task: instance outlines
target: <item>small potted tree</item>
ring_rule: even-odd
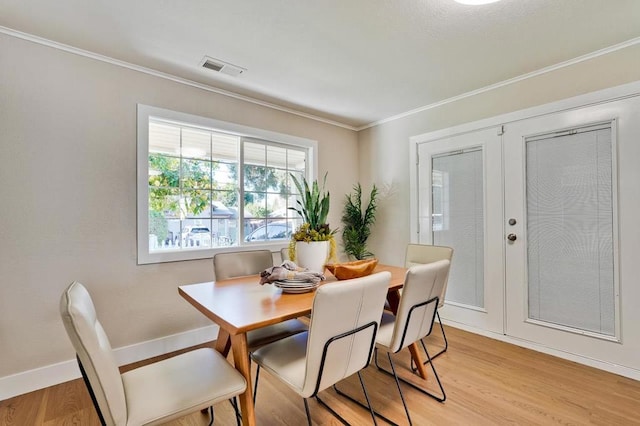
[[[367,248],[366,244],[371,232],[371,228],[375,221],[378,191],[374,183],[369,198],[369,202],[363,211],[362,194],[362,188],[359,182],[354,188],[354,193],[347,194],[343,211],[342,222],[344,226],[342,235],[345,253],[350,257],[360,260],[375,256]]]
[[[299,194],[299,198],[296,202],[297,206],[288,208],[297,212],[303,218],[303,223],[292,235],[289,247],[289,258],[300,266],[315,272],[323,272],[326,261],[336,259],[336,243],[334,237],[336,230],[331,230],[327,220],[330,203],[330,193],[324,191],[327,174],[325,174],[321,189],[316,179],[310,186],[304,177],[301,183],[295,176],[290,174]]]

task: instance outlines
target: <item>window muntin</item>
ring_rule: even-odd
[[[289,207],[294,205],[296,196],[290,173],[300,178],[313,176],[316,145],[314,141],[264,131],[140,105],[139,110],[139,200],[138,263],[148,263],[209,257],[231,246],[236,250],[270,243],[284,244],[300,221]]]

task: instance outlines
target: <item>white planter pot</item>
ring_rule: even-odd
[[[310,271],[324,273],[324,268],[329,252],[329,241],[307,242],[300,242],[300,241],[296,243],[296,262],[298,266],[306,268]]]

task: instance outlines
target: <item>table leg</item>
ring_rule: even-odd
[[[227,330],[220,328],[216,342],[215,349],[219,352],[226,358],[231,348],[231,343],[230,336]]]
[[[420,377],[426,380],[428,376],[426,368],[423,363],[422,359],[418,345],[415,342],[408,346],[412,358],[417,367],[418,373]],[[398,290],[389,290],[387,297],[391,310],[396,315],[399,304],[400,298],[400,294]]]
[[[387,300],[389,304],[389,306],[394,315],[396,314],[398,309],[400,298],[400,294],[398,290],[389,290],[387,296]]]
[[[250,365],[248,355],[248,348],[246,334],[244,333],[231,336],[231,342],[235,366],[236,369],[244,376],[247,383],[246,391],[239,396],[242,415],[242,422],[245,426],[249,425],[253,426],[256,425],[254,407],[252,397],[252,386]]]
[[[408,346],[412,358],[417,367],[418,373],[420,377],[426,380],[428,376],[426,368],[423,363],[417,343],[415,342]]]

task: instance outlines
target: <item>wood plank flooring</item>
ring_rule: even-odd
[[[414,425],[545,425],[552,424],[575,425],[640,425],[640,382],[467,332],[448,326],[449,350],[434,362],[447,393],[447,402],[441,404],[408,387],[403,387]],[[63,425],[98,425],[99,421],[82,380],[78,379],[0,402],[0,426]],[[258,425],[305,425],[306,421],[302,400],[285,386],[265,373],[261,374],[256,410]],[[371,365],[365,372],[364,378],[375,408],[401,425],[407,424],[393,378],[381,374]],[[329,390],[320,396],[353,425],[372,424],[368,413]],[[335,425],[341,424],[315,401],[309,401],[314,424]],[[216,425],[235,425],[233,410],[228,402],[216,405]],[[169,424],[173,425],[207,425],[208,417],[201,413],[195,413]],[[362,396],[357,377],[351,377],[339,386],[351,394]],[[408,377],[408,350],[394,357],[403,376]],[[431,338],[434,348],[442,342],[435,335]],[[428,388],[435,390],[431,379]],[[123,368],[130,369],[142,363]]]

